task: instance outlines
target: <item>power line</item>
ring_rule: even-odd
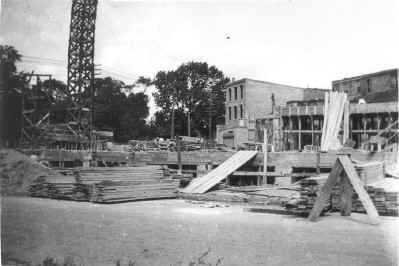
[[[65,60],[53,58],[42,57],[34,56],[22,55],[23,62],[24,61],[28,63],[33,63],[49,65],[56,65],[63,66],[67,64],[67,61]],[[129,80],[134,81],[136,80],[141,76],[137,74],[133,74],[125,72],[113,67],[101,65],[100,67],[100,71],[103,71],[115,77]]]

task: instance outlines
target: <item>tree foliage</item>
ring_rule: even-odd
[[[11,75],[16,73],[17,68],[16,67],[16,63],[21,60],[21,55],[13,46],[5,45],[0,45],[0,58],[1,66],[4,72],[11,76]]]
[[[142,92],[136,93],[131,92],[134,85],[126,85],[121,81],[112,79],[110,76],[106,78],[99,78],[95,80],[95,87],[96,89],[94,101],[94,127],[103,130],[110,130],[114,132],[115,140],[119,142],[125,142],[130,139],[141,139],[146,138],[148,127],[145,120],[149,113],[148,100],[148,96]],[[130,92],[125,92],[127,88]]]
[[[224,94],[223,90],[224,86],[229,80],[222,72],[214,66],[210,66],[204,62],[191,62],[180,65],[176,70],[168,71],[159,71],[153,81],[157,91],[154,95],[155,102],[162,109],[155,114],[155,123],[161,130],[162,135],[166,136],[169,135],[171,122],[170,118],[173,109],[175,113],[175,130],[176,134],[187,135],[187,117],[190,112],[191,118],[191,126],[193,135],[202,136],[208,136],[209,128],[209,117],[211,117],[211,124],[213,131],[215,128],[216,121],[224,118]]]

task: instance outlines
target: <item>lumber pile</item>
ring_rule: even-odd
[[[385,178],[384,180],[378,181],[365,186],[365,188],[374,204],[377,210],[380,215],[389,216],[398,216],[399,202],[399,180],[392,178]],[[334,186],[332,194],[332,210],[339,210],[341,202],[340,201],[340,190],[339,186]],[[358,195],[354,192],[352,199],[352,211],[355,212],[365,213],[366,211],[364,207],[360,201]]]
[[[318,175],[320,176],[311,177],[303,179],[298,181],[299,189],[298,187],[299,194],[299,198],[291,200],[285,204],[285,208],[292,210],[293,213],[300,215],[305,215],[309,213],[313,207],[314,203],[315,203],[321,189],[327,179],[328,175]],[[330,207],[330,203],[328,200],[325,204],[325,209],[328,209]]]
[[[164,177],[163,169],[158,166],[142,166],[140,167],[110,167],[86,168],[75,171],[73,175],[62,175],[37,178],[30,188],[30,192],[32,196],[74,200],[79,201],[89,201],[103,203],[110,203],[149,199],[172,198],[176,197],[176,192],[180,181],[168,177]]]
[[[363,182],[364,184],[368,184],[379,180],[383,180],[385,176],[384,173],[384,163],[382,162],[370,162],[366,163],[359,163],[355,164],[355,168],[360,178]]]
[[[73,176],[55,175],[51,175],[47,176],[41,176],[34,180],[32,184],[29,189],[31,196],[40,197],[52,198],[57,199],[66,199],[70,200],[74,199],[75,189],[75,179]]]

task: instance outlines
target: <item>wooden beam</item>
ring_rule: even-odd
[[[284,175],[280,172],[259,172],[241,171],[236,171],[231,174],[231,175],[236,176],[282,176]]]
[[[326,182],[322,188],[320,193],[308,217],[309,220],[314,221],[318,218],[324,207],[327,200],[330,196],[333,188],[338,181],[342,184],[344,193],[341,196],[341,200],[343,200],[341,212],[342,215],[350,215],[352,193],[350,190],[354,189],[367,212],[371,224],[379,224],[379,215],[374,205],[364,187],[353,165],[348,156],[344,155],[338,155],[336,162]],[[343,176],[341,179],[341,172]]]
[[[326,201],[327,201],[331,194],[333,188],[338,181],[340,177],[340,175],[343,169],[341,165],[337,159],[325,183],[320,192],[320,194],[317,198],[312,210],[311,211],[308,217],[309,220],[314,221],[318,218],[325,206]]]
[[[373,203],[365,189],[353,165],[348,156],[344,156],[338,155],[338,159],[342,166],[347,176],[355,191],[358,195],[360,200],[365,208],[368,215],[371,223],[373,224],[377,224],[380,222],[378,213]]]
[[[342,172],[340,189],[341,195],[340,200],[341,198],[341,204],[340,209],[342,217],[343,216],[350,216],[352,207],[352,202],[353,190],[350,182],[348,178],[345,173],[346,172]]]

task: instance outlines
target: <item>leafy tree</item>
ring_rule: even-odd
[[[195,135],[205,136],[209,136],[209,125],[214,132],[216,125],[216,120],[224,116],[224,94],[223,90],[224,86],[229,80],[222,72],[214,66],[210,66],[204,62],[190,62],[181,65],[176,70],[170,71],[162,71],[158,72],[153,82],[157,90],[154,94],[155,102],[162,109],[155,114],[155,123],[165,131],[166,128],[170,130],[172,109],[175,113],[175,123],[176,134],[187,135],[188,116],[190,115],[191,128]]]
[[[115,140],[119,142],[125,142],[130,139],[139,139],[146,138],[147,127],[148,127],[145,120],[149,114],[148,97],[143,93],[135,93],[131,92],[134,85],[126,85],[121,81],[112,79],[110,76],[106,78],[99,78],[95,80],[95,87],[96,89],[94,101],[94,126],[99,129],[106,130],[112,130],[115,135]]]
[[[23,85],[23,80],[22,76],[17,74],[16,63],[21,60],[21,55],[14,47],[7,45],[0,45],[0,146],[4,145],[12,147],[16,145],[20,131],[19,127],[21,118],[20,105],[20,101],[18,96],[13,89],[18,87],[19,83]]]
[[[13,46],[5,45],[0,45],[0,59],[2,71],[9,77],[13,74],[15,74],[17,69],[16,67],[16,63],[21,60],[21,55]]]

